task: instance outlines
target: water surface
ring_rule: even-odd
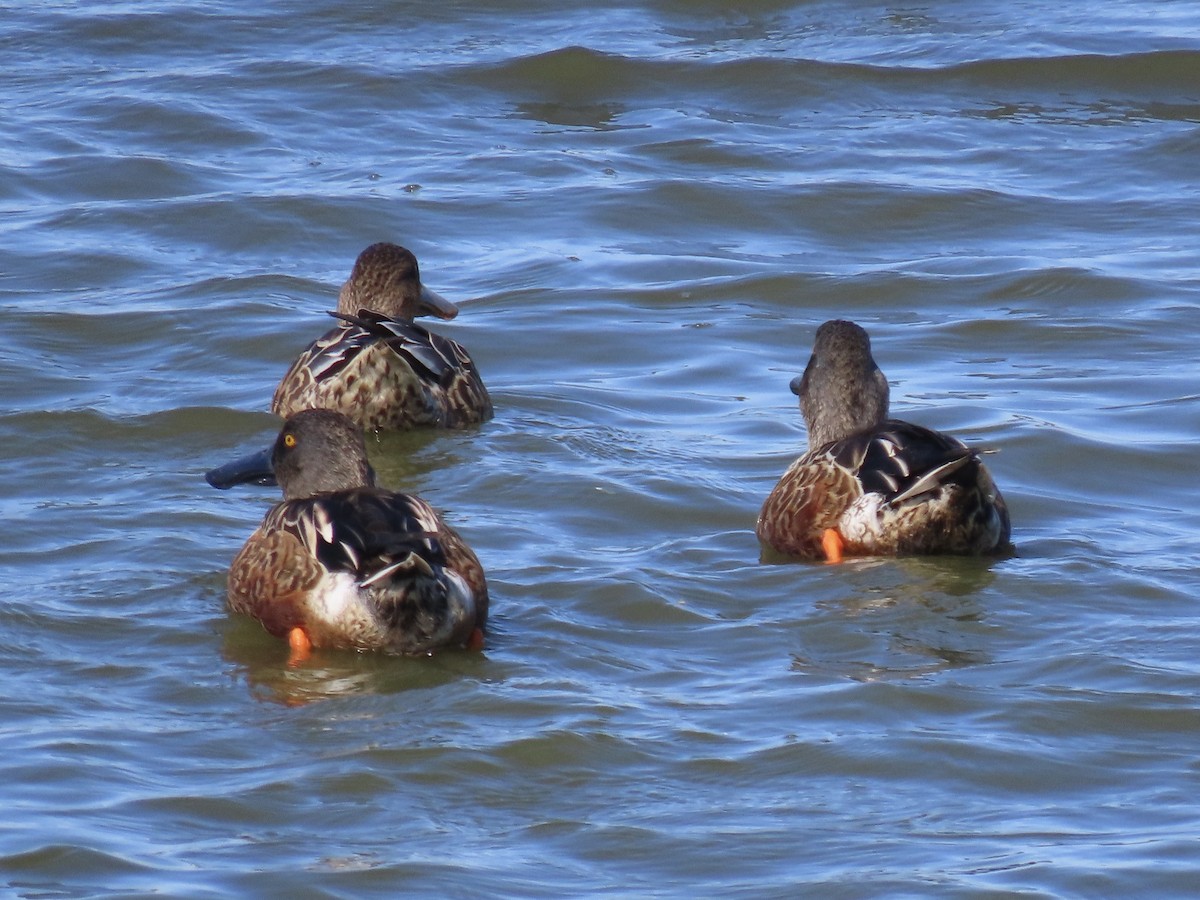
[[[1200,8],[1192,3],[1009,4],[633,3],[602,11],[545,5],[213,3],[182,5],[60,3],[7,9],[0,25],[8,115],[0,153],[0,439],[5,449],[3,568],[0,882],[12,896],[700,896],[1191,896],[1197,877],[1197,489],[1199,256]],[[469,347],[493,393],[497,418],[476,431],[382,436],[370,449],[383,481],[441,506],[487,566],[494,610],[487,652],[412,659],[329,652],[291,670],[284,645],[222,608],[227,564],[274,498],[265,488],[220,494],[203,485],[203,470],[271,439],[270,393],[289,362],[318,333],[357,252],[378,239],[411,247],[430,286],[463,305],[460,318],[433,326]],[[1012,510],[1017,556],[1003,560],[867,560],[836,567],[761,564],[752,526],[761,500],[806,441],[788,381],[803,368],[817,324],[838,316],[867,326],[899,415],[980,444]]]

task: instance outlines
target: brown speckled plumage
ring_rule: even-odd
[[[285,417],[308,408],[336,409],[368,429],[398,430],[420,426],[458,428],[478,424],[492,417],[491,399],[468,352],[459,344],[416,325],[412,318],[426,313],[453,319],[457,307],[421,285],[416,259],[407,249],[394,244],[373,244],[359,255],[349,279],[341,289],[336,316],[342,321],[308,347],[293,364],[276,389],[270,410]]]
[[[336,412],[310,409],[288,419],[270,453],[270,467],[265,452],[211,472],[208,480],[220,488],[275,472],[286,499],[271,509],[232,562],[228,585],[229,607],[259,620],[270,634],[283,637],[294,627],[303,627],[314,647],[336,647],[408,653],[428,652],[442,647],[467,645],[487,621],[488,596],[484,572],[475,554],[423,499],[375,487],[359,426]]]
[[[983,554],[1006,550],[1011,530],[1005,502],[978,454],[950,436],[909,423],[888,419],[888,384],[872,358],[868,334],[854,323],[837,320],[821,325],[804,376],[793,381],[810,436],[810,449],[789,468],[766,499],[755,530],[762,544],[777,554],[810,559],[824,558],[821,540],[826,529],[835,529],[843,537],[846,555]]]

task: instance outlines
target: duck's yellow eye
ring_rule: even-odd
[[[295,447],[297,442],[295,436],[290,433],[284,435],[283,442],[285,446],[289,449]]]

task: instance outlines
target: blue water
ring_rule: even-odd
[[[820,896],[1194,896],[1200,867],[1196,733],[1200,720],[1196,444],[1199,429],[1200,3],[992,4],[656,3],[574,10],[548,4],[9,4],[0,15],[4,130],[0,148],[0,417],[3,602],[0,606],[0,884],[9,896]],[[487,651],[416,659],[328,651],[289,669],[286,646],[223,609],[227,565],[275,497],[269,489],[212,492],[201,473],[270,439],[279,424],[265,409],[285,366],[320,332],[357,252],[378,239],[411,247],[427,284],[463,307],[457,320],[431,326],[469,347],[492,393],[497,417],[476,431],[381,436],[370,448],[383,482],[430,499],[471,543],[488,571],[493,610]],[[753,520],[769,489],[806,442],[788,380],[803,369],[817,324],[837,316],[863,323],[892,387],[893,413],[979,444],[1012,509],[1014,558],[867,560],[836,567],[760,564]]]

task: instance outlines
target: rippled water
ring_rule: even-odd
[[[442,894],[456,896],[1189,896],[1197,884],[1198,566],[1194,444],[1199,427],[1200,7],[1194,3],[838,4],[643,2],[601,11],[547,4],[215,3],[8,4],[0,21],[6,135],[0,143],[0,440],[5,448],[0,757],[0,885],[18,897]],[[204,469],[267,441],[277,425],[264,410],[284,366],[319,331],[357,252],[374,240],[400,241],[418,253],[425,282],[464,307],[456,322],[433,326],[469,347],[493,392],[497,418],[474,432],[385,435],[371,450],[383,480],[442,506],[487,566],[494,603],[488,650],[416,660],[330,652],[289,670],[285,646],[222,609],[226,566],[273,498],[265,489],[218,495],[201,481]],[[761,566],[752,527],[760,502],[805,441],[788,380],[803,368],[817,323],[837,315],[868,327],[898,414],[998,451],[988,462],[1011,505],[1018,556],[1001,561],[925,559]]]

